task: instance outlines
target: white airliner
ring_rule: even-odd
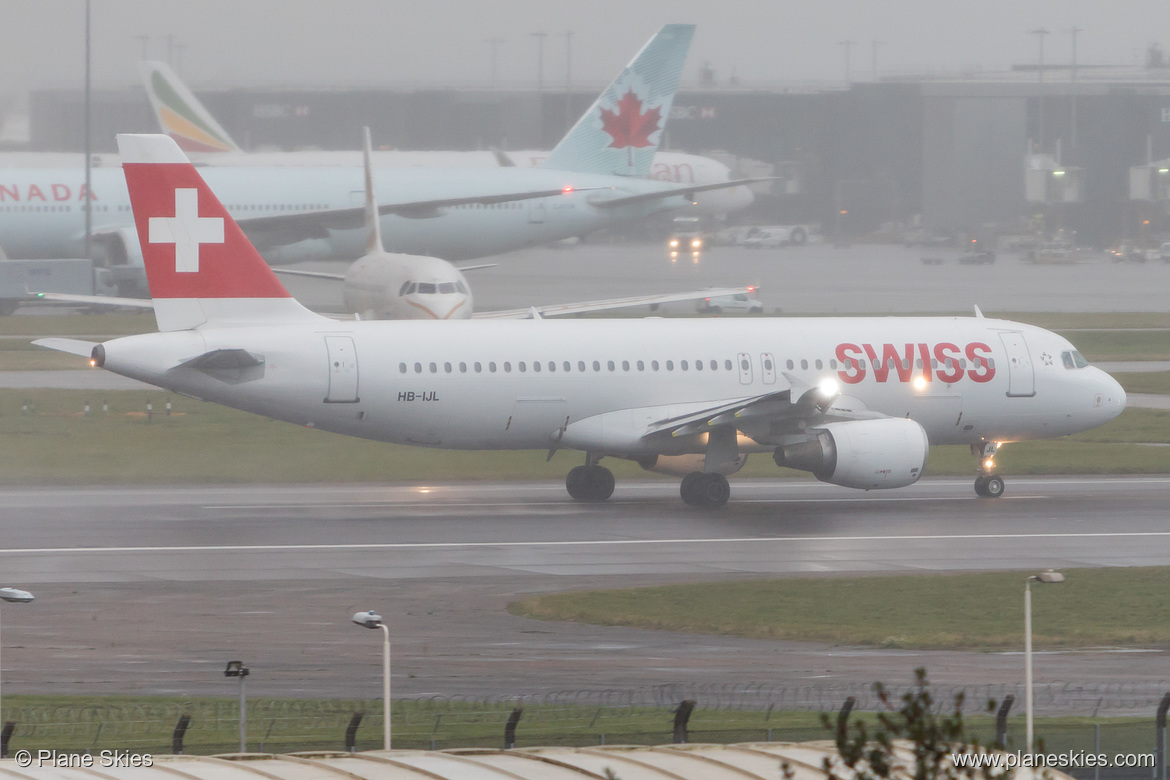
[[[682,186],[641,178],[648,172],[663,130],[694,27],[689,25],[667,25],[653,37],[550,154],[543,168],[445,169],[397,168],[378,178],[378,196],[388,251],[458,260],[481,257],[579,235],[604,227],[687,206],[696,192],[735,186],[747,181]],[[357,168],[208,168],[207,178],[254,243],[272,263],[313,258],[357,258],[364,248],[361,172]],[[82,250],[85,199],[91,200],[94,226],[109,265],[141,265],[141,251],[133,227],[124,181],[115,169],[92,170],[92,192],[86,195],[82,171],[14,169],[0,171],[0,244],[10,257],[32,258],[74,256]]]
[[[197,163],[212,166],[318,166],[357,167],[360,155],[353,151],[245,152],[167,63],[156,61],[145,61],[140,64],[140,75],[160,131],[171,136]],[[550,151],[420,151],[374,150],[374,164],[380,168],[409,166],[429,168],[542,167],[549,156]],[[653,158],[647,178],[683,185],[697,185],[727,182],[732,178],[728,166],[708,157],[658,150]],[[747,207],[755,199],[750,189],[744,185],[697,193],[688,212],[705,216],[721,216]]]
[[[749,453],[770,453],[779,464],[809,471],[825,482],[862,489],[893,488],[915,483],[924,470],[930,444],[968,444],[981,461],[975,491],[994,498],[1004,491],[1003,479],[993,472],[995,450],[1004,442],[1061,436],[1103,424],[1123,411],[1126,393],[1109,375],[1087,364],[1067,339],[1034,326],[982,317],[575,321],[524,320],[447,323],[336,321],[309,312],[289,294],[172,139],[166,136],[118,136],[160,332],[113,339],[101,344],[61,338],[40,339],[38,345],[91,357],[93,365],[177,392],[274,418],[369,439],[424,446],[479,450],[518,449],[579,450],[586,463],[571,470],[565,483],[573,499],[604,501],[614,489],[613,474],[598,463],[604,456],[634,459],[647,469],[685,474],[679,491],[688,504],[714,508],[729,500],[727,475],[739,469]]]

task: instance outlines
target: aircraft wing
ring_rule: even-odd
[[[309,278],[322,279],[333,281],[345,281],[346,277],[344,274],[340,274],[324,272],[318,272],[278,267],[273,266],[272,271],[277,274]]]
[[[677,186],[667,189],[631,195],[608,198],[599,195],[590,198],[590,204],[599,208],[614,208],[638,203],[649,202],[679,196],[686,196],[698,192],[730,188],[762,182],[775,180],[780,177],[757,177],[698,185],[682,186]]]
[[[329,238],[329,230],[361,229],[365,222],[365,206],[237,219],[238,223],[251,240],[271,244],[270,237],[279,234],[279,244],[290,244],[301,240]],[[381,216],[392,215],[415,219],[440,217],[442,208],[481,204],[486,205],[551,197],[595,188],[581,189],[561,188],[559,189],[539,190],[404,202],[379,205],[378,211]]]
[[[702,299],[710,297],[751,293],[754,287],[738,287],[736,288],[720,288],[678,293],[639,296],[543,306],[536,306],[519,309],[473,313],[473,318],[516,319],[540,318],[600,312],[640,306],[655,306],[667,303]]]

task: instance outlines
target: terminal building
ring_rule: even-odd
[[[826,234],[853,237],[884,235],[898,241],[908,225],[934,237],[969,238],[998,233],[1075,231],[1078,244],[1103,247],[1125,240],[1153,239],[1170,229],[1167,213],[1170,177],[1170,68],[1153,52],[1146,68],[1021,67],[1011,72],[947,78],[887,78],[832,88],[752,88],[716,85],[679,91],[668,128],[666,148],[720,157],[742,176],[780,176],[738,221],[757,224],[820,223]],[[356,149],[362,124],[373,127],[376,143],[402,149],[549,149],[597,94],[585,87],[568,93],[549,87],[544,92],[500,89],[241,89],[196,92],[238,143],[248,149]],[[30,103],[30,150],[75,151],[82,149],[82,96],[78,91],[46,90],[33,93]],[[156,130],[144,95],[136,90],[95,93],[92,118],[95,149],[112,152],[114,132],[148,132]]]

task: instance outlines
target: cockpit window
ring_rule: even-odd
[[[1086,367],[1090,364],[1077,350],[1062,352],[1062,363],[1066,369],[1077,369]]]
[[[451,282],[447,282],[445,283],[440,283],[438,286],[438,290],[440,294],[452,294],[456,292],[455,284]]]
[[[406,295],[411,285],[411,281],[406,281],[400,289],[399,294],[400,297]]]
[[[415,283],[411,282],[407,290],[406,289],[406,294],[412,294],[416,292],[417,286]]]
[[[464,294],[468,294],[468,290],[461,280],[455,283],[459,292]]]
[[[417,290],[419,294],[436,294],[436,285],[433,283],[418,283],[418,290]]]

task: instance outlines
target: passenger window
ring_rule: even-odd
[[[710,360],[710,370],[714,371],[718,369],[718,362],[715,360]]]
[[[482,371],[482,366],[480,362],[475,362],[474,365],[474,372],[477,373],[481,373]]]
[[[795,365],[793,360],[790,359],[786,361],[786,365],[789,370],[790,370],[794,369]]]
[[[446,362],[445,361],[444,366],[445,373],[451,373],[452,371],[452,365],[450,362]]]
[[[600,362],[594,359],[593,364],[593,370],[598,373],[601,369]]]
[[[518,363],[518,370],[523,373],[526,372],[526,368],[527,368],[526,364],[523,360]]]
[[[548,364],[548,370],[551,372],[555,372],[556,368],[556,366],[555,361],[549,361]]]
[[[611,360],[607,362],[607,366],[608,370],[612,372],[616,370],[615,362]]]
[[[673,361],[669,360],[667,360],[665,364],[666,366],[666,370],[669,371],[673,371],[674,368]]]
[[[494,374],[497,370],[497,366],[495,362],[489,362],[488,366],[489,368],[489,372]]]
[[[507,361],[503,363],[503,368],[504,372],[509,373],[510,373],[511,369],[511,364]]]
[[[578,361],[578,369],[581,373],[586,371],[586,365],[584,361]]]
[[[659,362],[656,360],[652,360],[650,364],[653,371],[658,371],[659,369]]]
[[[769,372],[773,370],[773,364],[771,358],[766,357],[763,364],[765,370]]]
[[[422,371],[422,367],[420,363],[416,362],[414,365],[414,369],[415,373],[421,373]]]
[[[696,360],[695,363],[695,369],[700,372],[703,368],[703,362],[700,360]]]
[[[568,372],[572,371],[571,370],[571,363],[568,361],[564,361],[563,364],[563,371]]]
[[[400,373],[401,373],[405,374],[407,371],[407,367],[405,363],[401,362],[399,365]]]
[[[730,371],[732,370],[733,366],[732,362],[730,359],[726,359],[724,364],[725,370]]]
[[[465,362],[461,362],[460,361],[459,366],[460,373],[466,373],[467,371],[467,365]]]
[[[750,370],[750,363],[745,357],[741,362],[740,366],[742,371],[747,372]]]
[[[541,370],[541,365],[540,361],[534,361],[533,366],[535,372],[539,373]],[[523,363],[521,363],[521,370],[523,370]]]
[[[808,369],[808,363],[807,359],[802,359],[801,362],[801,367],[804,371]]]
[[[644,361],[640,360],[638,360],[636,364],[637,370],[640,372],[645,370],[645,366]]]
[[[815,362],[815,367],[819,370],[823,368],[823,364],[822,360],[818,359]]]
[[[630,364],[628,360],[624,360],[623,359],[622,364],[623,371],[627,371],[628,372],[630,368]]]
[[[829,362],[829,367],[832,369],[837,369],[838,365],[836,360],[832,358]]]
[[[429,365],[429,369],[431,373],[437,373],[437,364],[433,362],[432,361]]]
[[[684,360],[680,361],[680,368],[683,372],[688,370],[688,361]]]

